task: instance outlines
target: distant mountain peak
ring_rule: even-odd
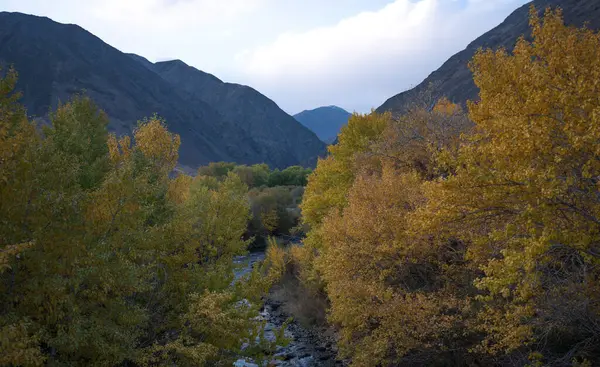
[[[335,140],[340,130],[348,121],[351,114],[340,107],[333,105],[319,107],[311,110],[305,110],[295,115],[294,118],[307,127],[316,133],[321,140],[329,144]]]
[[[346,113],[350,113],[349,112],[342,108],[338,106],[334,105],[326,105],[328,106],[323,106],[308,110],[304,110],[294,115],[295,116],[306,113],[311,113],[315,111],[323,111],[327,110],[331,111],[333,110],[338,111],[342,111]]]

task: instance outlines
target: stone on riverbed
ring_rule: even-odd
[[[258,365],[244,360],[243,359],[239,359],[234,364],[233,363],[234,367],[259,367]]]

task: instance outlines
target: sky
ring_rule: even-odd
[[[136,53],[154,62],[175,59],[179,59],[224,81],[250,85],[276,102],[282,109],[291,114],[321,106],[337,105],[351,112],[367,112],[379,106],[388,98],[418,84],[452,55],[463,49],[473,40],[502,22],[508,15],[528,0],[0,0],[0,11],[15,11],[49,17],[57,22],[78,24],[111,45],[124,52]]]

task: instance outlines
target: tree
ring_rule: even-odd
[[[360,175],[349,192],[349,205],[338,215],[335,211],[324,220],[322,231],[323,247],[316,261],[331,302],[330,320],[341,327],[340,348],[344,356],[352,358],[353,365],[434,365],[449,359],[460,360],[460,351],[465,354],[473,336],[466,330],[469,313],[469,282],[468,269],[462,266],[460,247],[447,245],[442,241],[423,238],[411,231],[411,216],[424,202],[419,174],[415,171],[406,173],[400,172],[385,164],[381,175]]]
[[[394,118],[381,136],[373,145],[372,150],[357,157],[357,165],[366,166],[361,161],[377,157],[403,171],[416,170],[424,180],[431,180],[441,176],[447,176],[454,171],[452,160],[459,146],[461,134],[468,133],[473,124],[460,106],[452,103],[444,96],[430,106],[430,101],[424,97],[419,97],[405,108],[405,113]]]
[[[44,133],[47,137],[48,143],[54,145],[53,150],[66,155],[69,160],[78,165],[80,185],[85,189],[95,188],[101,181],[104,175],[108,170],[108,160],[107,133],[108,118],[105,113],[98,108],[89,97],[75,96],[70,102],[64,105],[59,105],[56,111],[50,114],[51,126],[44,126]]]
[[[243,165],[237,166],[231,171],[240,177],[245,184],[249,187],[259,187],[267,185],[269,177],[270,171],[266,164],[255,164],[257,165],[247,166]]]
[[[88,155],[87,151],[76,149],[81,134],[88,134],[80,126],[89,126],[90,130],[97,131],[93,125],[102,121],[93,118],[96,114],[77,114],[76,119],[92,119],[88,121],[60,122],[45,140],[36,133],[35,127],[24,119],[20,126],[30,134],[28,144],[23,147],[23,154],[13,155],[19,184],[3,186],[2,191],[14,194],[4,202],[10,213],[0,227],[1,239],[19,243],[25,239],[31,245],[9,264],[10,270],[0,276],[0,286],[2,290],[0,324],[11,336],[26,339],[3,341],[2,348],[12,359],[24,354],[37,357],[27,359],[27,364],[70,362],[96,364],[116,363],[126,358],[132,358],[137,326],[141,316],[136,306],[128,307],[127,295],[131,295],[133,286],[130,275],[137,270],[121,257],[115,256],[103,233],[94,234],[87,220],[87,210],[92,204],[84,186],[92,181],[82,180],[82,167],[87,161],[92,163],[100,156]],[[61,111],[76,111],[80,106],[66,104]],[[99,171],[90,176],[96,182],[103,180]],[[6,363],[24,363],[17,358]],[[60,140],[65,137],[72,137],[73,141]],[[18,350],[23,345],[29,346],[27,350]]]
[[[0,272],[10,269],[10,259],[31,245],[32,238],[24,233],[23,229],[28,227],[22,220],[26,215],[20,209],[27,207],[24,203],[27,199],[26,193],[30,189],[27,185],[28,177],[31,173],[31,158],[34,154],[35,147],[38,143],[39,137],[34,127],[27,121],[25,109],[18,102],[21,95],[14,90],[18,75],[14,69],[9,69],[4,76],[0,78],[0,213],[4,220],[2,225],[3,231],[3,236],[0,240],[0,245],[3,249],[0,253]],[[21,201],[20,205],[13,205],[14,201]]]
[[[330,154],[327,158],[319,160],[317,168],[309,177],[304,199],[301,206],[304,221],[311,226],[318,226],[331,209],[341,210],[346,204],[346,194],[353,182],[355,175],[354,156],[362,152],[369,151],[374,141],[376,141],[389,124],[391,119],[391,114],[380,115],[373,112],[367,115],[354,114],[349,120],[348,124],[344,126],[338,136],[339,143],[328,148]]]
[[[307,182],[307,177],[311,172],[311,170],[300,166],[291,166],[281,171],[277,169],[271,172],[268,180],[268,184],[270,187],[281,186],[306,186]]]
[[[44,357],[39,347],[40,331],[30,319],[12,317],[7,299],[22,291],[9,281],[18,274],[17,261],[24,256],[25,252],[35,245],[31,216],[36,208],[30,204],[35,188],[32,178],[36,153],[40,138],[34,126],[27,120],[25,110],[19,103],[20,93],[15,92],[18,73],[13,69],[9,69],[0,79],[0,219],[0,286],[2,293],[0,300],[0,364],[43,365]],[[13,345],[20,345],[18,349]]]
[[[198,169],[197,174],[200,176],[210,176],[220,178],[225,178],[229,172],[233,170],[236,166],[236,164],[232,162],[212,162],[207,166],[203,166]]]
[[[569,361],[574,357],[598,353],[596,340],[600,337],[600,329],[596,327],[600,314],[600,300],[598,291],[600,202],[598,180],[600,173],[598,80],[600,76],[600,35],[585,28],[577,29],[564,26],[560,11],[547,9],[543,21],[532,6],[531,13],[532,41],[520,38],[511,54],[505,51],[479,50],[471,64],[475,81],[480,90],[480,101],[469,103],[470,115],[476,126],[475,134],[466,139],[459,151],[456,174],[432,184],[426,189],[428,204],[423,216],[425,227],[461,238],[469,244],[468,256],[484,273],[475,284],[487,294],[481,318],[487,338],[481,348],[487,352],[502,353],[523,349],[524,345],[541,352],[548,361]]]
[[[252,218],[249,223],[249,229],[250,235],[261,236],[265,239],[267,235],[276,234],[289,234],[289,230],[296,225],[298,219],[291,212],[291,208],[297,207],[291,194],[292,188],[278,186],[280,187],[266,187],[259,189],[256,188],[249,191],[248,195],[252,213]]]
[[[424,182],[447,174],[439,164],[442,152],[455,152],[460,133],[467,130],[471,125],[461,108],[442,98],[429,110],[426,105],[413,104],[405,114],[389,120],[381,133],[371,140],[367,148],[357,151],[350,157],[353,179],[351,187],[345,195],[346,205],[340,210],[332,208],[319,225],[312,227],[308,239],[309,246],[318,241],[312,258],[308,257],[308,268],[313,267],[326,290],[331,303],[330,320],[341,327],[342,338],[339,345],[344,356],[351,357],[354,365],[379,365],[416,364],[433,365],[449,359],[465,361],[468,349],[477,338],[472,330],[465,330],[470,316],[470,297],[477,292],[471,284],[473,271],[462,262],[463,248],[460,243],[412,230],[413,218],[426,201],[421,189]],[[321,160],[315,172],[322,172]],[[306,258],[306,248],[298,256]]]
[[[234,256],[243,254],[249,244],[242,240],[249,216],[247,189],[238,176],[231,173],[221,180],[184,176],[170,177],[178,159],[179,137],[167,130],[165,122],[156,116],[141,122],[134,132],[134,139],[106,134],[106,117],[88,98],[76,97],[51,114],[53,125],[40,135],[34,124],[29,122],[12,89],[16,81],[16,73],[10,71],[0,82],[0,277],[0,365],[173,365],[208,365],[231,364],[237,356],[263,353],[273,346],[262,339],[262,323],[255,320],[269,282],[256,272],[234,284]],[[251,347],[242,351],[244,343]]]

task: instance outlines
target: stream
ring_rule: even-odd
[[[292,341],[286,346],[277,346],[273,360],[265,366],[273,366],[290,367],[343,366],[343,363],[335,360],[336,353],[334,349],[334,342],[329,338],[324,337],[320,332],[303,327],[293,320],[285,329],[284,335]],[[275,340],[274,330],[282,326],[289,316],[282,312],[280,303],[267,299],[263,308],[260,313],[260,317],[266,320],[265,337],[269,340]],[[234,262],[243,266],[235,272],[236,279],[250,272],[255,264],[265,259],[265,252],[252,252],[246,255],[237,257]],[[244,359],[240,359],[234,363],[234,367],[261,367],[256,364]]]

